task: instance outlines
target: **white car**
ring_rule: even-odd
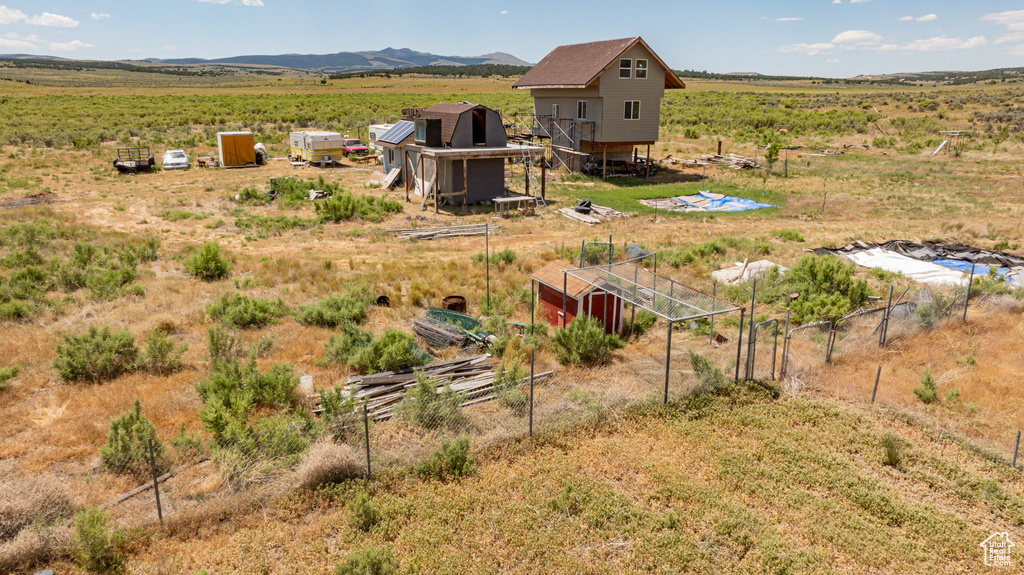
[[[188,154],[183,150],[178,149],[176,150],[169,150],[164,153],[162,160],[162,170],[179,169],[186,169],[190,167]]]

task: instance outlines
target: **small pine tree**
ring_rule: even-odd
[[[934,376],[927,369],[921,376],[920,380],[921,385],[914,388],[913,391],[918,398],[925,404],[935,403],[941,401],[937,389]]]
[[[151,472],[148,441],[152,437],[154,457],[158,472],[165,472],[169,466],[162,445],[157,437],[153,423],[142,414],[140,399],[136,398],[133,409],[125,412],[111,419],[106,444],[99,450],[102,463],[107,470],[114,473],[144,475]]]
[[[230,274],[231,264],[222,255],[219,246],[216,242],[209,242],[202,245],[198,251],[186,262],[185,273],[206,281],[213,281],[225,278]]]

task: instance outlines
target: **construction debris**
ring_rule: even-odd
[[[396,233],[399,239],[421,239],[425,240],[457,237],[476,236],[496,233],[499,229],[495,226],[489,226],[486,224],[477,224],[474,225],[434,227],[428,228],[396,229],[387,229],[388,232]]]
[[[760,169],[761,167],[754,158],[752,158],[730,153],[725,155],[713,154],[699,155],[696,160],[683,161],[684,165],[697,166],[705,166],[710,164],[721,165],[734,169]]]
[[[770,272],[771,268],[778,268],[779,275],[782,275],[790,269],[767,260],[762,260],[751,262],[745,260],[731,267],[718,270],[711,273],[712,278],[715,282],[730,285],[748,281],[752,279],[760,279]]]
[[[617,218],[628,217],[628,214],[613,209],[608,207],[592,204],[586,205],[589,209],[589,213],[580,213],[579,206],[572,208],[561,208],[557,211],[566,217],[591,225],[595,225],[612,218]],[[584,199],[581,204],[585,201]]]
[[[481,354],[458,359],[438,362],[420,367],[349,378],[345,388],[350,397],[357,401],[365,401],[370,418],[374,421],[383,421],[395,416],[395,409],[405,398],[406,390],[416,385],[417,376],[421,374],[435,381],[438,393],[446,393],[446,388],[460,395],[462,399],[461,407],[468,407],[494,399],[498,390],[495,385],[497,367],[500,362],[489,354]],[[552,376],[553,371],[534,375],[534,383],[546,380]],[[529,377],[507,384],[513,386],[529,385]],[[322,413],[323,409],[319,404],[314,409],[314,413]]]
[[[431,348],[439,348],[451,346],[465,346],[468,340],[462,329],[454,325],[435,321],[428,319],[418,319],[413,321],[412,325],[414,333],[425,341]]]

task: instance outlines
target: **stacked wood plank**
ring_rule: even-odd
[[[410,239],[425,240],[484,235],[488,233],[495,233],[499,229],[495,226],[488,226],[485,224],[475,224],[477,225],[451,226],[424,228],[400,229],[390,229],[386,231],[397,234],[399,239]]]
[[[755,159],[730,153],[725,155],[711,154],[702,155],[698,156],[696,160],[685,162],[689,165],[700,166],[713,164],[720,165],[734,169],[758,169],[761,167]]]
[[[488,353],[458,359],[438,362],[424,366],[363,376],[355,376],[348,379],[346,390],[357,402],[366,402],[368,412],[374,421],[384,421],[394,416],[396,407],[405,399],[407,390],[415,385],[417,375],[421,373],[436,382],[438,393],[444,392],[445,386],[462,396],[462,408],[493,400],[496,393],[495,383],[496,371],[499,361]],[[546,372],[534,376],[535,383],[550,378],[554,372]],[[528,384],[529,378],[517,381],[515,385]],[[313,411],[319,414],[322,410],[318,405]]]
[[[557,211],[567,218],[576,220],[591,225],[595,225],[611,218],[616,218],[627,217],[627,214],[618,211],[611,208],[592,204],[590,214],[584,214],[577,212],[572,208],[561,208]]]

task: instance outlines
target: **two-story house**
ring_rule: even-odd
[[[534,100],[533,135],[551,139],[552,150],[571,169],[578,169],[588,160],[600,166],[612,161],[631,159],[637,146],[649,146],[658,140],[660,117],[660,103],[666,89],[683,89],[685,85],[639,36],[623,39],[559,46],[512,85],[519,89],[529,89]]]

